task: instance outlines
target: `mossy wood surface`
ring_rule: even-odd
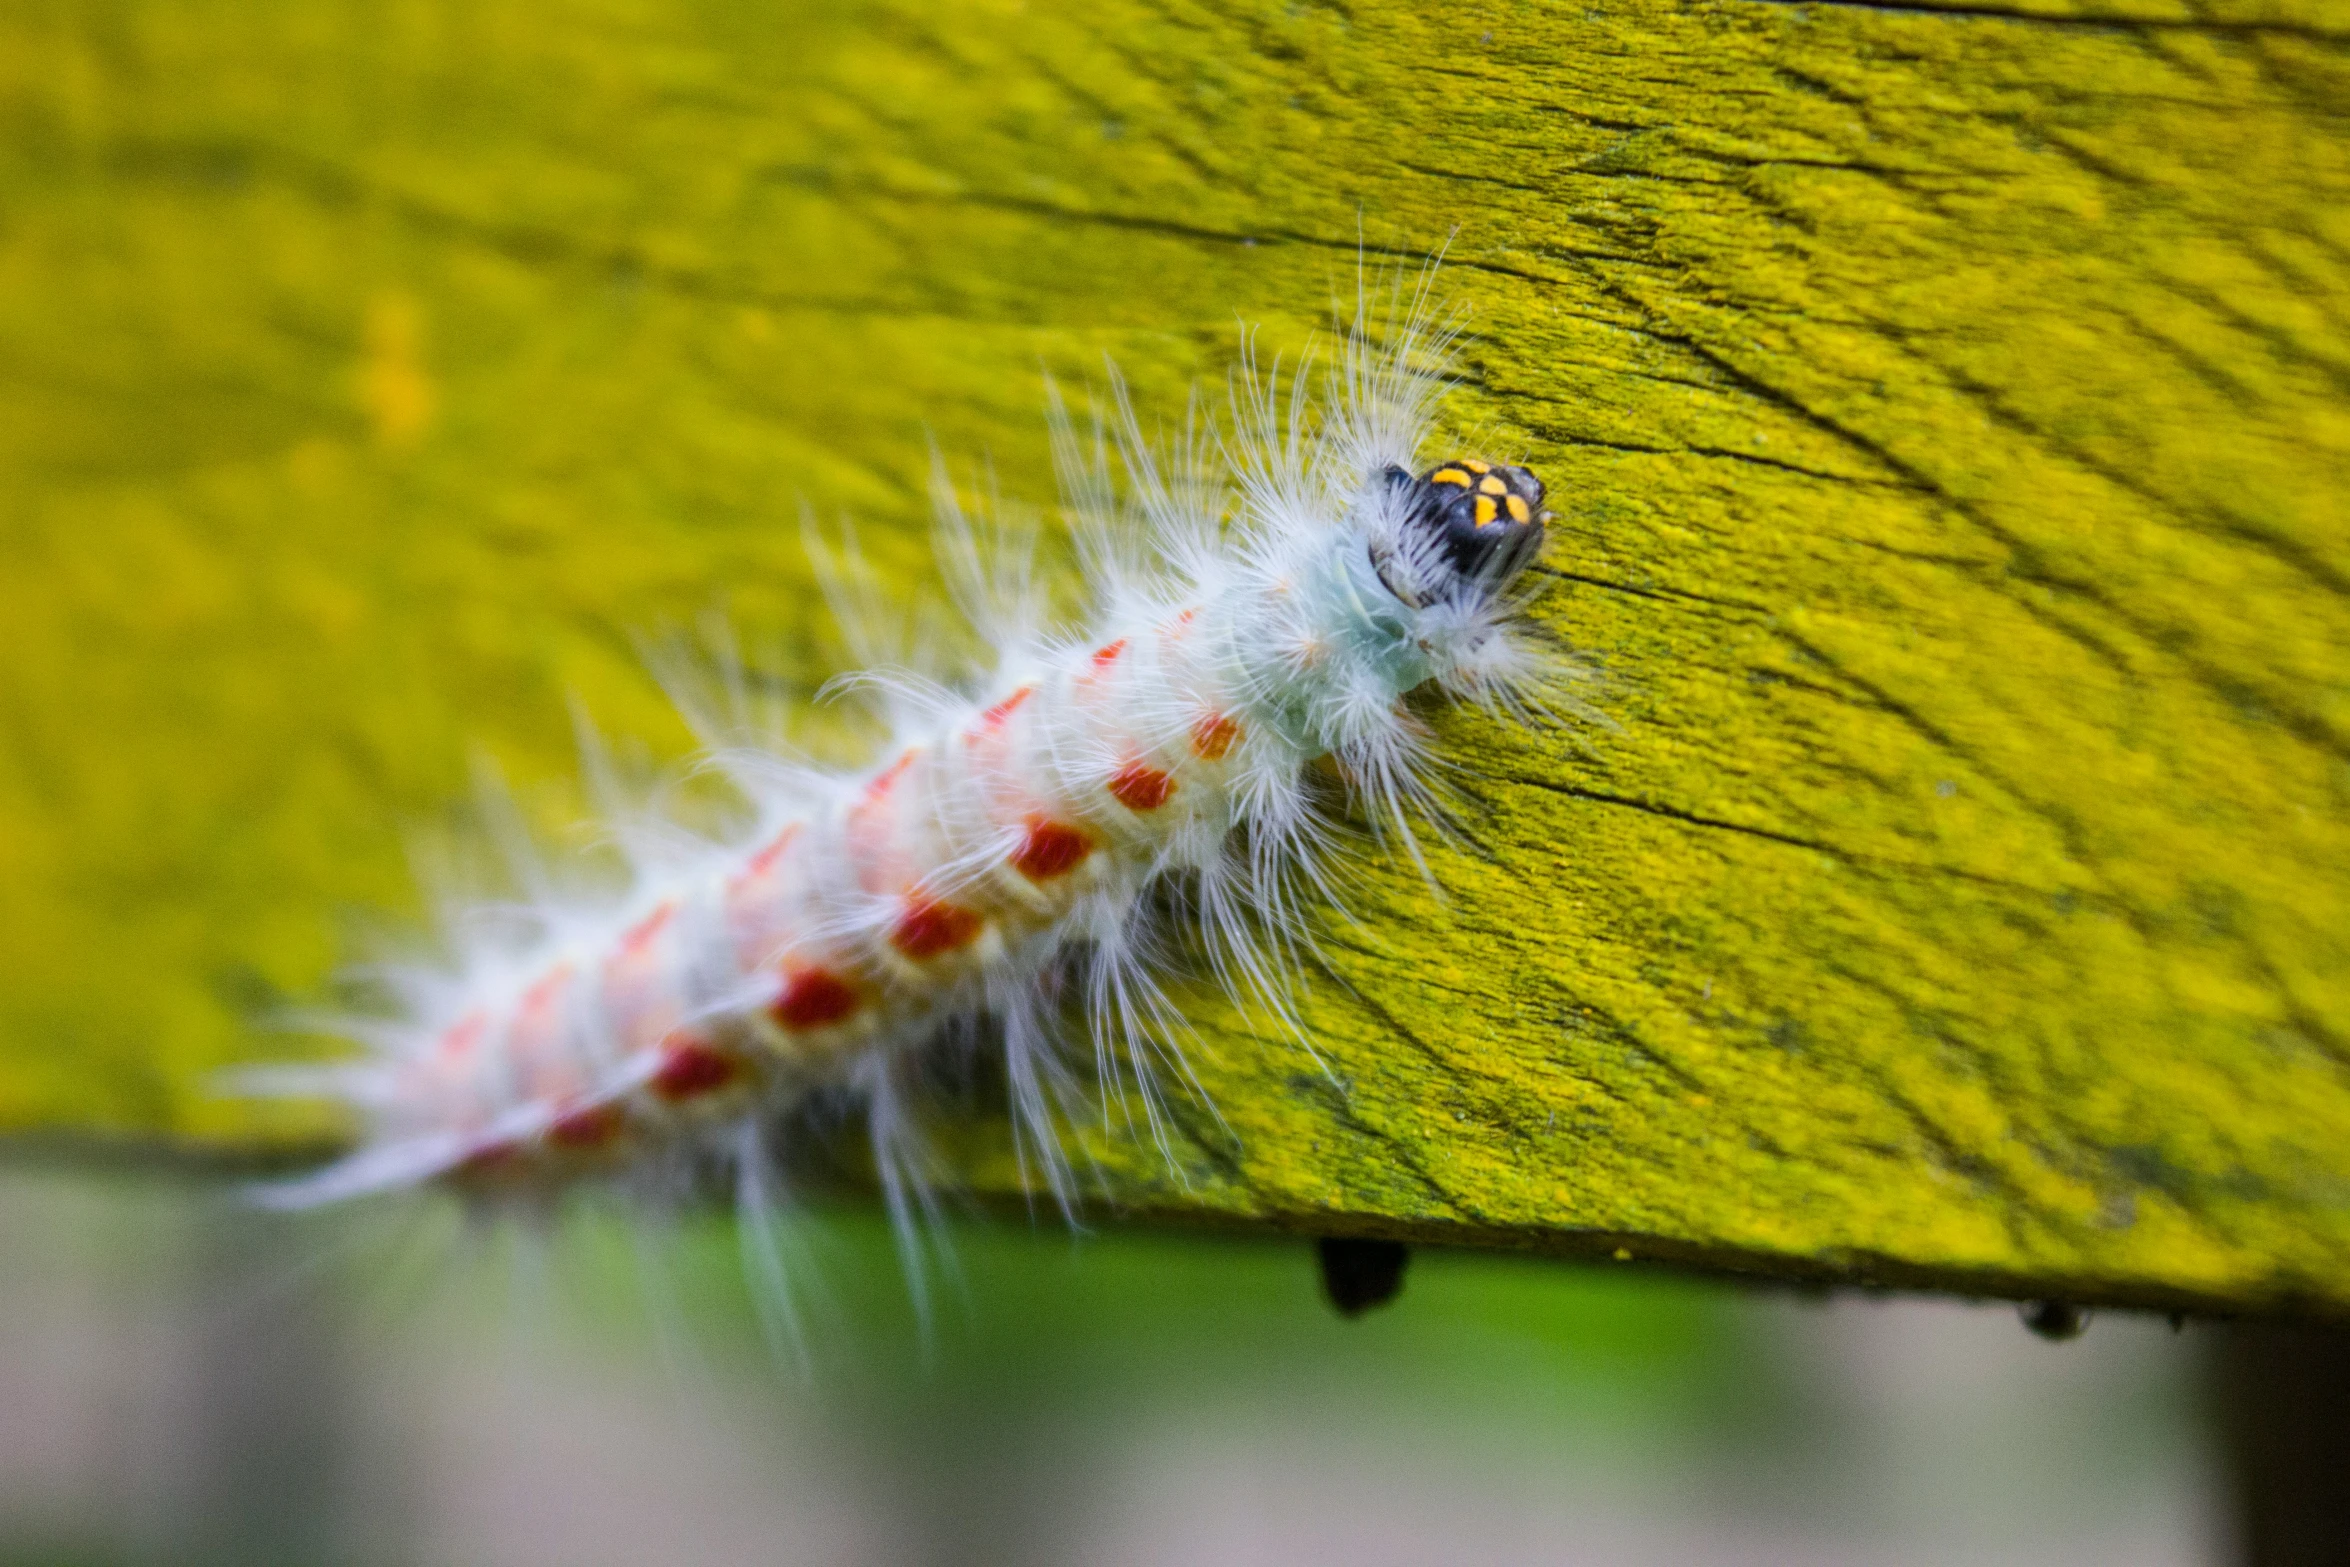
[[[317,1138],[322,1124],[211,1098],[221,1066],[298,1047],[257,1022],[321,988],[367,910],[416,915],[403,833],[450,815],[482,750],[551,818],[573,809],[569,697],[660,755],[688,749],[631,638],[717,610],[815,673],[843,657],[813,607],[796,509],[853,512],[893,571],[920,578],[927,439],[1044,499],[1042,372],[1083,384],[1114,354],[1150,411],[1222,377],[1246,318],[1289,349],[1354,293],[1357,254],[1419,256],[1457,229],[1444,286],[1473,316],[1453,419],[1479,446],[1535,464],[1559,508],[1542,615],[1589,658],[1614,729],[1545,737],[1462,714],[1441,721],[1483,823],[1474,848],[1435,854],[1442,904],[1404,866],[1375,866],[1306,1009],[1330,1075],[1198,1006],[1219,1128],[1195,1109],[1183,1183],[1131,1142],[1100,1148],[1127,1213],[1672,1259],[1780,1273],[2177,1305],[2350,1308],[2350,11],[2284,0],[1921,8],[1759,4],[1245,4],[1203,0],[383,0],[21,0],[0,21],[0,1127],[237,1152]],[[981,1119],[960,1152],[983,1190],[1015,1180],[1000,1124]]]

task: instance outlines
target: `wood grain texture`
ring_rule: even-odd
[[[1128,1143],[1099,1150],[1128,1213],[1637,1256],[1799,1275],[2225,1308],[2350,1305],[2350,11],[2311,0],[1989,6],[1239,4],[1237,0],[740,4],[706,0],[31,0],[0,17],[0,952],[0,1126],[250,1150],[320,1132],[209,1097],[216,1068],[281,1049],[254,1019],[323,983],[356,910],[414,910],[400,829],[446,814],[481,746],[555,819],[572,771],[566,695],[662,754],[685,748],[629,637],[717,609],[809,671],[843,656],[811,614],[795,510],[846,508],[916,578],[927,437],[1042,496],[1041,370],[1082,383],[1109,352],[1160,411],[1230,362],[1244,317],[1290,348],[1354,289],[1356,254],[1418,256],[1455,231],[1446,286],[1473,314],[1456,427],[1548,478],[1560,511],[1542,614],[1593,662],[1612,729],[1553,738],[1447,717],[1484,832],[1438,860],[1442,904],[1405,869],[1373,869],[1308,1008],[1329,1076],[1199,1002],[1214,1102],[1178,1181]],[[981,1117],[957,1141],[983,1191],[1013,1183],[999,1124]]]

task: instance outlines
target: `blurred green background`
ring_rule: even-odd
[[[950,1226],[923,1331],[884,1227],[865,1212],[818,1213],[777,1238],[799,1285],[802,1349],[774,1347],[731,1222],[697,1218],[660,1230],[580,1211],[546,1235],[471,1227],[452,1209],[404,1205],[361,1229],[268,1218],[178,1178],[47,1170],[0,1178],[0,1565],[152,1562],[521,1564],[684,1563],[1939,1563],[2188,1564],[2231,1560],[2216,1460],[2200,1419],[2198,1363],[2218,1330],[2106,1313],[2078,1341],[2043,1343],[2004,1305],[1766,1293],[1626,1268],[1417,1252],[1398,1302],[1350,1323],[1322,1302],[1310,1245],[967,1221]]]

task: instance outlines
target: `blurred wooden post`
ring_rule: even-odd
[[[2350,1492],[2350,1333],[2303,1325],[2245,1322],[2221,1329],[2212,1363],[2216,1408],[2238,1525],[2242,1567],[2331,1567],[2350,1560],[2350,1511],[2342,1502]]]
[[[1612,729],[1543,736],[1461,713],[1442,719],[1479,834],[1434,856],[1442,902],[1403,864],[1376,863],[1304,1009],[1327,1072],[1201,997],[1199,1069],[1224,1119],[1192,1113],[1180,1178],[1131,1141],[1098,1148],[1125,1213],[1185,1222],[1558,1251],[1769,1274],[2191,1310],[2339,1312],[2350,1305],[2350,341],[2350,13],[2304,0],[2031,0],[2001,8],[1679,3],[1265,6],[1169,0],[811,4],[52,0],[0,17],[0,626],[0,1126],[239,1156],[320,1144],[335,1128],[218,1099],[218,1068],[290,1048],[256,1023],[321,986],[363,910],[415,910],[400,834],[463,798],[468,750],[487,748],[553,821],[571,811],[568,697],[663,753],[687,744],[628,639],[716,608],[810,677],[844,656],[812,616],[795,509],[853,510],[889,568],[918,583],[927,440],[1042,495],[1041,368],[1077,386],[1115,354],[1144,408],[1170,416],[1233,358],[1243,317],[1290,350],[1375,267],[1451,243],[1443,285],[1469,314],[1456,430],[1542,471],[1561,507],[1541,616],[1591,663]],[[978,1121],[957,1144],[975,1186],[1008,1198],[1018,1179],[1000,1123]]]

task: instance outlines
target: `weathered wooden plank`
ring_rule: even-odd
[[[926,432],[1041,493],[1038,366],[1082,381],[1110,351],[1156,408],[1229,360],[1243,315],[1290,345],[1353,285],[1356,250],[1417,254],[1457,227],[1448,282],[1475,314],[1459,423],[1539,466],[1562,503],[1544,614],[1595,662],[1614,730],[1576,744],[1447,719],[1486,821],[1475,851],[1440,855],[1441,906],[1403,869],[1372,875],[1308,1011],[1332,1079],[1202,1007],[1216,1104],[1181,1183],[1126,1146],[1101,1151],[1130,1210],[1183,1218],[1577,1249],[2005,1292],[2225,1306],[2350,1304],[2350,331],[2350,12],[2311,0],[1996,7],[1243,5],[1181,0],[752,7],[670,0],[378,5],[82,0],[0,17],[0,430],[9,656],[0,663],[0,1124],[250,1149],[317,1132],[206,1098],[207,1073],[269,1049],[252,1017],[321,982],[347,910],[413,907],[397,831],[460,797],[473,743],[563,809],[568,693],[660,750],[685,746],[625,635],[720,607],[810,669],[839,656],[808,620],[796,501],[853,509],[913,574]],[[1012,1182],[1000,1134],[979,1123],[963,1156],[985,1189]]]

